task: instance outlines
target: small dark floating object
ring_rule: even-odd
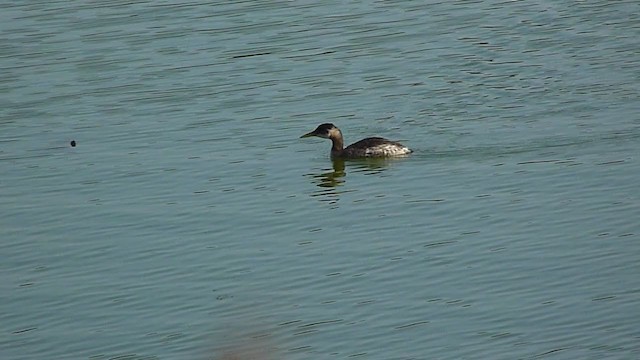
[[[261,53],[256,53],[244,54],[232,56],[232,58],[236,59],[243,58],[258,56],[270,55],[272,53],[270,52],[263,52]]]
[[[76,145],[76,141],[74,140],[73,139],[70,143],[71,147],[75,147]]]

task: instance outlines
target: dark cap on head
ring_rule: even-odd
[[[320,125],[313,131],[308,133],[301,136],[301,138],[309,137],[314,136],[323,137],[327,138],[329,135],[329,131],[332,129],[337,128],[331,123],[324,123]]]

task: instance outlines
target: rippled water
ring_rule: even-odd
[[[634,1],[505,1],[361,3],[288,1],[230,3],[75,1],[0,4],[0,195],[2,214],[0,218],[0,359],[316,359],[339,358],[398,359],[631,359],[640,357],[640,186],[640,71],[640,5]],[[298,138],[324,121],[340,125],[349,143],[375,134],[401,141],[416,151],[409,159],[331,162],[327,140]]]

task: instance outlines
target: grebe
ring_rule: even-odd
[[[380,137],[374,137],[366,138],[348,146],[349,147],[343,148],[344,143],[342,133],[337,127],[330,123],[325,123],[320,125],[313,131],[301,136],[301,138],[315,136],[332,140],[331,158],[348,158],[371,157],[386,157],[407,155],[413,151],[398,142],[391,141]]]

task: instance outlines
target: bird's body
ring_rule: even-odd
[[[320,125],[313,131],[302,136],[303,137],[309,137],[314,136],[331,139],[332,143],[331,156],[334,158],[351,158],[374,157],[390,157],[407,155],[413,151],[398,142],[388,140],[380,137],[372,137],[363,139],[344,148],[344,142],[342,134],[340,130],[332,124],[326,123]]]

